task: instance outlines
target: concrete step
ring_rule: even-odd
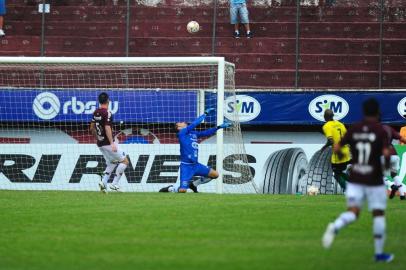
[[[316,23],[302,23],[300,27],[300,38],[355,38],[360,39],[379,38],[379,23],[332,23],[318,22]],[[65,36],[88,37],[124,37],[126,32],[126,23],[107,24],[104,22],[77,22],[73,24],[69,22],[56,22],[48,22],[45,27],[47,36]],[[130,35],[134,37],[212,37],[212,24],[208,23],[201,23],[199,32],[192,35],[186,31],[186,23],[144,22],[134,23],[130,24]],[[252,23],[251,28],[257,37],[294,38],[296,34],[296,27],[295,23],[278,23],[270,22],[268,23]],[[8,20],[4,27],[8,35],[41,35],[41,22],[36,22],[30,23]],[[400,23],[386,23],[383,27],[383,38],[406,38],[406,24]],[[231,37],[233,30],[231,25],[227,23],[218,23],[216,27],[216,37]],[[241,29],[242,36],[244,36],[245,30]]]
[[[212,43],[211,38],[201,37],[192,37],[188,38],[131,38],[129,44],[131,53],[145,53],[151,54],[164,52],[168,54],[188,52],[189,53],[207,54],[212,52]],[[364,56],[379,54],[379,40],[375,39],[306,39],[304,38],[300,40],[300,54],[307,54],[359,55]],[[220,54],[227,53],[248,53],[271,54],[295,54],[295,39],[261,38],[246,39],[246,38],[237,39],[231,38],[218,38],[216,44],[216,53]],[[125,45],[125,38],[83,37],[58,37],[46,36],[45,42],[45,46],[47,50],[55,52],[90,52],[123,52]],[[9,51],[15,51],[21,48],[22,52],[26,48],[39,47],[40,43],[40,37],[36,36],[7,36],[0,41],[0,48],[2,52]],[[383,55],[406,55],[406,39],[388,39],[383,41]]]

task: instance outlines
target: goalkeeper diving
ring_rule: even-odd
[[[179,122],[174,125],[177,131],[177,136],[180,146],[180,185],[170,185],[159,190],[159,192],[174,192],[185,193],[190,188],[194,192],[198,192],[197,188],[199,185],[207,183],[214,179],[218,178],[219,175],[217,171],[209,167],[198,162],[198,138],[205,137],[209,137],[215,134],[218,129],[227,128],[232,126],[232,123],[227,122],[215,127],[202,131],[195,131],[196,127],[205,120],[206,116],[214,112],[214,108],[208,108],[204,113],[189,125],[185,122]],[[193,176],[201,176],[198,180],[192,181]]]

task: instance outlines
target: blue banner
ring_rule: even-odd
[[[373,97],[380,102],[382,114],[382,121],[394,124],[402,124],[406,122],[401,116],[406,114],[406,92],[384,91],[368,92],[364,91],[338,92],[240,92],[235,96],[226,96],[224,107],[225,117],[234,121],[237,110],[239,120],[242,124],[257,125],[281,124],[286,125],[307,125],[320,124],[324,122],[323,115],[324,110],[328,108],[334,111],[336,119],[349,124],[361,119],[362,115],[361,105],[364,100]],[[101,90],[95,89],[91,90],[71,89],[67,90],[49,89],[45,90],[31,89],[0,89],[0,122],[9,121],[15,121],[90,122],[94,109],[98,106],[97,97]],[[171,123],[179,121],[191,121],[196,118],[198,111],[198,91],[154,90],[120,90],[108,90],[112,102],[110,109],[113,113],[115,121],[123,121],[127,123]],[[216,107],[216,95],[212,93],[205,93],[205,107]],[[216,117],[209,117],[206,122],[214,122]]]
[[[42,121],[63,122],[67,121],[82,122],[89,122],[95,109],[98,106],[97,97],[101,90],[67,90],[7,89],[0,89],[0,121]],[[115,122],[120,121],[142,123],[165,123],[183,121],[191,121],[196,117],[198,108],[197,99],[198,94],[197,91],[181,91],[167,90],[163,91],[139,90],[135,91],[127,90],[118,90],[114,91],[107,91],[111,100],[110,109],[114,116]]]
[[[230,97],[225,100],[225,116],[233,121],[233,110],[237,110],[241,122],[245,124],[262,124],[307,125],[320,124],[324,121],[323,116],[325,109],[333,109],[336,119],[348,124],[358,121],[362,118],[362,102],[369,98],[375,98],[379,101],[381,109],[381,118],[383,122],[395,124],[405,124],[406,120],[401,116],[406,115],[406,92],[385,91],[375,92],[358,91],[356,92],[256,92],[239,92],[236,99]]]

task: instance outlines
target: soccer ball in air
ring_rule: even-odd
[[[313,196],[318,195],[319,191],[319,188],[315,186],[309,186],[307,189],[307,194]]]
[[[187,31],[190,33],[194,33],[198,32],[200,28],[198,22],[194,21],[190,21],[187,25]]]

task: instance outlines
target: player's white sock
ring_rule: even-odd
[[[384,245],[386,234],[385,236],[385,231],[386,225],[385,216],[378,216],[373,218],[373,230],[374,238],[375,254],[382,254],[383,252]]]
[[[116,174],[113,180],[113,185],[118,185],[118,183],[122,175],[127,167],[127,164],[121,163],[117,166],[116,170]]]
[[[388,181],[390,180],[385,176],[383,176],[383,180],[384,182],[387,187],[390,187],[392,183],[390,182],[392,181]]]
[[[402,186],[402,182],[400,177],[399,176],[395,176],[393,179],[394,181],[394,185],[400,186],[401,184]]]
[[[345,211],[347,212],[343,212],[334,222],[334,227],[336,231],[338,231],[344,227],[355,221],[357,217],[356,217],[355,213],[354,213],[350,211]]]
[[[401,184],[398,190],[400,195],[401,196],[405,196],[406,190],[405,185],[403,184]]]
[[[208,177],[202,178],[204,177],[200,177],[200,178],[194,181],[193,180],[193,184],[197,187],[199,185],[207,183],[211,181],[212,179]]]
[[[109,181],[112,172],[116,166],[115,164],[109,164],[106,168],[103,175],[102,181],[105,187],[107,187],[108,179]]]
[[[400,196],[405,196],[405,194],[406,190],[404,185],[402,184],[402,180],[400,176],[395,176],[394,178],[394,182],[393,184],[399,187],[398,191],[399,191]]]

